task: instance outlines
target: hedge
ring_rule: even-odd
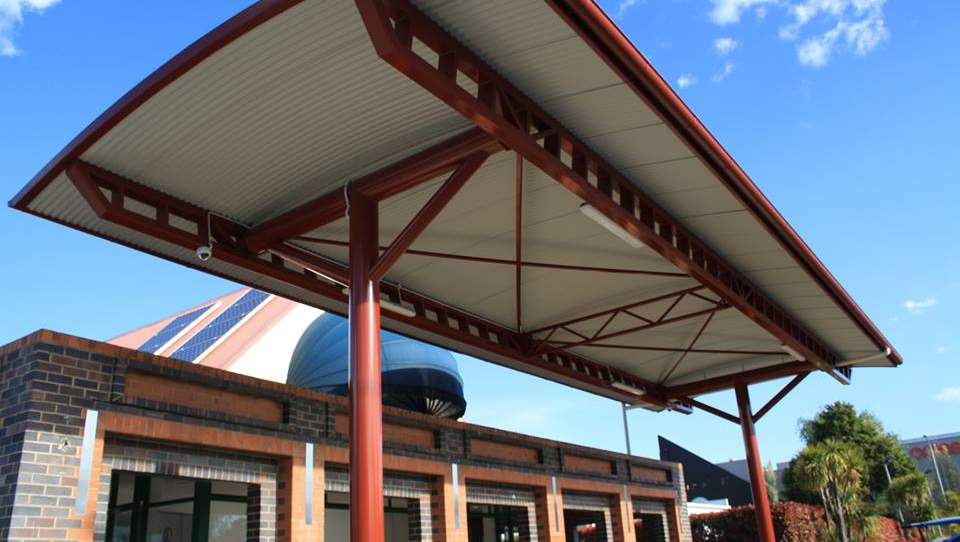
[[[691,517],[691,526],[694,542],[750,542],[758,539],[753,506],[743,506],[716,513],[698,515]],[[822,507],[790,502],[771,504],[771,511],[777,542],[825,542],[821,535],[827,525]],[[885,517],[878,517],[876,533],[870,542],[913,542],[920,538],[903,538],[895,521]]]

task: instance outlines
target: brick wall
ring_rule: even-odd
[[[304,482],[291,473],[302,473],[304,442],[316,445],[322,487],[324,460],[345,463],[348,444],[345,428],[347,405],[345,398],[315,392],[43,330],[0,349],[0,482],[0,540],[92,540],[102,538],[106,509],[93,491],[88,512],[79,516],[75,509],[83,426],[87,408],[119,421],[109,431],[140,435],[145,440],[161,437],[141,432],[143,424],[168,424],[165,439],[200,445],[200,435],[214,435],[205,444],[215,456],[218,448],[251,450],[275,462],[275,487],[259,486],[259,495],[252,495],[260,520],[250,527],[257,539],[306,540],[323,528],[304,524],[302,511],[295,510]],[[667,496],[680,501],[678,521],[688,533],[682,479],[676,464],[626,456],[385,407],[385,453],[417,472],[431,473],[430,494],[420,511],[431,523],[434,541],[458,541],[463,533],[447,533],[442,526],[450,524],[450,464],[480,468],[503,480],[530,479],[530,489],[542,496],[531,508],[530,538],[547,533],[535,517],[548,518],[545,494],[550,477],[609,486],[605,491],[616,495],[625,483],[635,491]],[[116,433],[97,432],[97,460],[92,470],[94,486],[103,484],[123,454],[116,454]],[[181,447],[176,465],[211,460],[204,453],[188,454]],[[126,451],[147,449],[143,443]],[[630,473],[644,471],[641,481]]]

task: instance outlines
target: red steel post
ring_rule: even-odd
[[[755,511],[759,542],[776,542],[775,537],[762,462],[760,457],[747,384],[737,383],[735,388],[740,418],[740,423],[746,451],[746,457]]]
[[[349,354],[350,368],[349,391],[350,427],[350,542],[383,542],[384,537],[381,371],[380,356],[380,316],[379,283],[371,279],[371,270],[378,256],[378,212],[376,203],[354,191],[350,198],[349,215],[349,270],[350,278],[349,311]]]

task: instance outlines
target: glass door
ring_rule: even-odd
[[[112,477],[107,524],[107,542],[245,542],[247,527],[247,485],[228,482],[208,481],[120,472]]]

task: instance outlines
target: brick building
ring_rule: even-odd
[[[347,399],[42,329],[0,349],[0,447],[0,540],[111,540],[122,541],[345,540],[348,479]],[[577,540],[583,527],[594,527],[606,541],[690,540],[682,470],[678,464],[634,457],[551,441],[387,407],[384,416],[386,540],[500,542]]]

